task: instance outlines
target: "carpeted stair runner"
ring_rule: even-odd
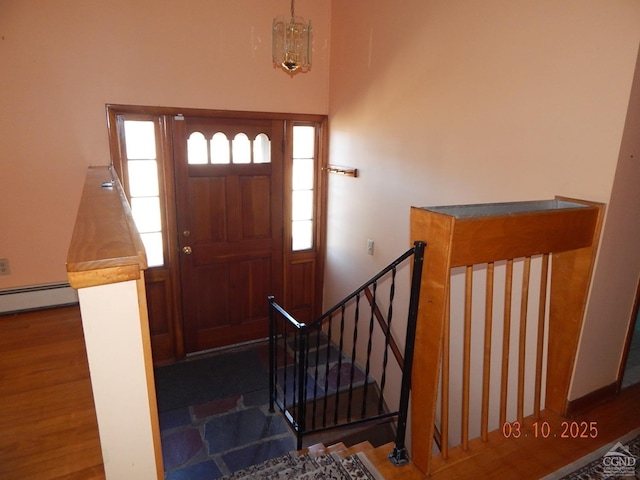
[[[305,453],[292,452],[269,460],[261,464],[255,465],[226,476],[222,480],[322,480],[326,479],[335,480],[384,480],[367,459],[362,451],[342,457],[339,451],[329,451],[322,449],[315,449],[323,453],[315,455],[311,449]]]

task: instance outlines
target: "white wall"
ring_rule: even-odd
[[[325,288],[327,305],[335,301],[408,247],[410,205],[418,206],[546,199],[559,195],[609,203],[611,196],[640,38],[640,3],[632,0],[557,1],[495,0],[476,2],[461,0],[434,0],[415,2],[377,1],[375,10],[364,0],[332,2],[330,113],[330,162],[359,168],[360,178],[329,176],[328,238]],[[597,387],[611,382],[609,365],[601,369],[594,360],[586,366]],[[602,328],[591,328],[605,319],[597,315],[587,318],[585,345],[596,342]],[[602,281],[635,287],[638,274],[626,271],[625,276],[607,274]],[[610,301],[631,308],[632,299],[613,286],[606,291],[615,295]],[[622,347],[618,338],[601,353],[615,362]],[[376,240],[375,256],[366,256],[367,238]]]
[[[604,231],[597,268],[594,275],[591,298],[587,314],[570,398],[578,398],[615,381],[621,361],[622,349],[633,313],[633,305],[640,277],[640,71],[640,57],[639,53],[630,102],[609,206],[606,227]]]
[[[79,289],[81,313],[104,467],[107,480],[164,479],[155,387],[153,377],[149,330],[144,291],[144,277],[137,280],[88,287]]]

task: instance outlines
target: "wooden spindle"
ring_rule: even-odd
[[[540,284],[539,309],[538,317],[536,367],[534,405],[534,414],[536,419],[540,418],[541,402],[542,378],[542,372],[544,348],[545,325],[546,313],[547,284],[549,261],[549,254],[544,254],[542,258],[542,264]]]
[[[482,441],[488,441],[488,425],[489,409],[491,350],[492,320],[493,314],[493,297],[494,275],[494,263],[490,262],[487,267],[486,289],[485,308],[484,356],[483,363],[483,376],[481,422],[481,435]]]
[[[509,353],[510,351],[510,333],[511,319],[512,297],[513,267],[513,259],[509,259],[506,264],[505,285],[504,314],[502,357],[501,388],[500,401],[500,427],[502,427],[506,421],[506,414],[508,390]]]
[[[471,342],[471,328],[472,306],[473,274],[473,266],[466,266],[465,289],[465,300],[463,358],[462,415],[462,433],[461,437],[462,449],[466,451],[468,449],[469,431],[469,408],[470,386],[470,364]]]
[[[524,417],[524,398],[525,376],[526,346],[526,337],[528,305],[529,289],[530,275],[531,257],[525,257],[523,275],[521,298],[520,321],[519,344],[518,386],[517,411],[517,419],[522,424]]]
[[[445,319],[443,335],[442,362],[442,376],[441,399],[441,454],[444,459],[448,459],[448,452],[449,412],[449,382],[450,376],[449,374],[450,362],[450,291],[448,288],[445,298]]]

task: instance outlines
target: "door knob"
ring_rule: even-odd
[[[187,255],[190,255],[192,252],[192,248],[190,246],[186,246],[182,248],[183,253]]]

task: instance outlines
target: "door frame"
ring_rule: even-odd
[[[640,312],[640,278],[636,288],[636,293],[630,321],[628,326],[620,364],[618,370],[616,385],[616,395],[619,394],[622,389],[622,385],[626,368],[629,352],[635,331],[636,324],[638,320],[638,316]]]
[[[176,362],[185,358],[182,311],[179,270],[180,264],[178,240],[173,145],[172,136],[174,117],[181,115],[241,119],[259,119],[283,121],[285,130],[282,148],[284,153],[284,181],[287,186],[291,176],[292,147],[288,141],[293,124],[312,124],[316,126],[316,145],[317,157],[315,183],[318,198],[315,203],[315,241],[313,251],[292,252],[287,241],[290,237],[290,221],[291,193],[284,187],[283,196],[284,222],[283,261],[284,273],[283,304],[295,306],[295,295],[288,284],[292,278],[291,272],[294,265],[312,262],[313,292],[311,299],[310,315],[313,319],[321,313],[325,257],[327,185],[324,173],[327,162],[327,129],[328,119],[326,115],[216,110],[193,108],[144,106],[112,104],[106,104],[106,115],[111,161],[122,182],[126,184],[126,157],[121,140],[124,132],[118,131],[119,116],[139,116],[156,119],[157,149],[165,255],[165,267],[150,268],[146,275],[151,278],[160,277],[165,284],[168,329],[173,343],[171,352],[153,353],[155,364]]]

